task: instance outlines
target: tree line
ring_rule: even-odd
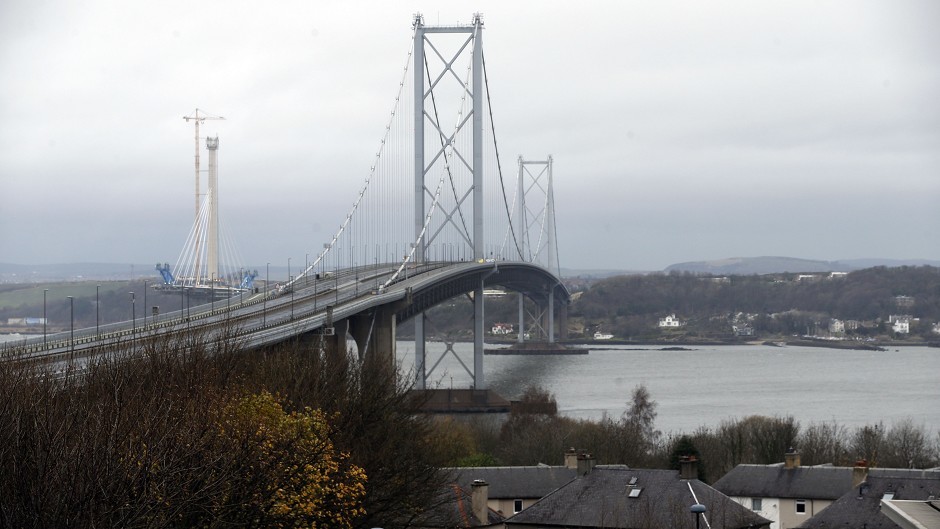
[[[679,469],[679,456],[694,455],[699,461],[699,476],[706,482],[715,481],[739,464],[771,464],[783,461],[785,453],[791,448],[800,451],[803,465],[830,464],[850,467],[860,460],[873,467],[894,468],[930,468],[940,465],[940,431],[932,432],[906,418],[886,427],[883,422],[850,429],[835,422],[813,423],[804,426],[793,416],[755,416],[727,419],[714,426],[703,426],[689,433],[676,432],[665,435],[655,427],[657,403],[643,385],[634,388],[626,410],[621,417],[605,417],[599,420],[572,419],[553,412],[554,397],[542,388],[528,388],[522,398],[522,406],[516,407],[502,424],[483,416],[463,420],[447,418],[438,422],[438,438],[455,466],[562,464],[564,451],[572,447],[588,450],[599,464],[626,464],[634,468]]]

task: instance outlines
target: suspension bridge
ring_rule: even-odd
[[[551,156],[536,161],[517,157],[506,171],[499,152],[483,47],[483,19],[478,13],[468,25],[426,26],[421,15],[414,16],[412,45],[377,152],[345,218],[327,243],[314,245],[316,257],[281,284],[256,288],[248,281],[258,274],[232,264],[229,253],[212,252],[219,234],[212,228],[194,229],[189,239],[207,242],[187,254],[185,272],[163,285],[180,291],[180,309],[129,321],[37,337],[16,345],[28,355],[55,360],[83,358],[107,347],[134,347],[148,339],[185,332],[200,332],[214,340],[236,340],[249,347],[262,347],[294,339],[312,339],[321,346],[346,351],[349,338],[355,341],[360,357],[373,356],[394,361],[397,324],[414,320],[416,387],[423,390],[434,367],[426,360],[426,310],[448,299],[468,294],[474,305],[474,368],[465,367],[479,390],[487,387],[483,375],[485,288],[498,286],[518,293],[519,321],[517,340],[523,343],[527,334],[540,341],[555,342],[557,329],[563,339],[569,293],[561,283],[556,238]],[[207,117],[196,111],[196,126],[196,226],[217,214],[217,193],[212,183],[202,202],[199,198],[198,123]],[[191,290],[210,288],[208,302],[193,308],[182,301]],[[211,183],[216,177],[212,170],[218,139],[209,138]],[[243,283],[223,288],[218,282],[228,275]],[[157,266],[167,279],[169,265]]]

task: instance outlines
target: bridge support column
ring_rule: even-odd
[[[474,374],[474,389],[479,390],[486,389],[483,370],[484,340],[484,305],[483,280],[481,279],[479,285],[474,292]]]
[[[518,295],[518,334],[517,343],[521,344],[524,343],[525,327],[524,300],[524,296],[521,292]]]
[[[349,332],[357,344],[360,362],[376,361],[380,362],[386,367],[395,367],[396,349],[396,320],[394,311],[381,308],[376,309],[349,318]]]
[[[422,312],[415,317],[414,321],[415,331],[415,355],[416,389],[421,390],[426,389],[426,380],[427,376],[426,372],[425,363],[426,352],[425,347],[426,343],[425,326],[425,314]]]
[[[554,326],[554,288],[549,289],[548,304],[548,323],[547,327],[548,337],[548,343],[555,343]]]
[[[324,336],[324,344],[328,354],[335,355],[346,355],[348,351],[348,346],[346,336],[349,328],[349,324],[348,320],[340,320],[333,323],[333,335],[328,335]]]
[[[565,341],[568,339],[568,305],[564,303],[559,306],[559,312],[558,323],[559,327],[558,332],[560,340]]]

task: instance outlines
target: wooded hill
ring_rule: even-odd
[[[851,272],[845,275],[821,274],[783,274],[732,276],[712,276],[678,273],[620,276],[598,281],[579,294],[568,312],[587,335],[599,328],[618,337],[647,337],[659,335],[658,319],[673,313],[686,324],[682,330],[688,334],[707,336],[731,335],[734,323],[751,326],[757,335],[774,334],[812,334],[827,331],[830,319],[855,320],[861,326],[853,332],[870,335],[890,333],[890,326],[885,325],[891,315],[907,315],[919,320],[912,323],[910,335],[930,339],[932,326],[940,319],[940,267],[923,266],[890,268],[878,267]]]

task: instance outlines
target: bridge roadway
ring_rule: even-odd
[[[101,326],[62,332],[5,345],[24,353],[31,358],[53,361],[84,358],[105,350],[133,348],[138,340],[190,332],[201,332],[207,340],[223,337],[237,340],[250,349],[283,342],[307,333],[321,332],[331,324],[346,323],[337,329],[344,343],[346,330],[355,335],[349,324],[352,319],[381,313],[386,320],[378,324],[392,327],[391,342],[385,346],[394,348],[394,326],[448,299],[472,291],[479,286],[502,286],[525,294],[541,306],[551,303],[565,307],[570,298],[568,291],[553,274],[540,266],[521,262],[427,262],[405,269],[403,276],[383,290],[380,286],[397,270],[397,264],[380,264],[323,274],[319,279],[301,277],[294,282],[294,287],[279,291],[276,287],[257,294],[245,294],[164,314]],[[369,326],[369,335],[375,326],[374,316]]]

